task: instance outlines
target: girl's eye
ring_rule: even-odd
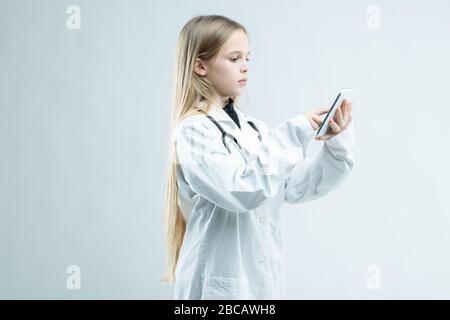
[[[231,61],[236,62],[238,59],[239,58],[232,58]],[[247,57],[246,61],[250,61],[249,57],[248,59]]]

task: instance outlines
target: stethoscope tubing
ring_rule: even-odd
[[[225,147],[230,154],[231,154],[231,150],[226,142],[226,137],[228,136],[237,146],[241,154],[246,161],[247,159],[241,146],[237,139],[230,133],[226,132],[222,127],[212,116],[208,115],[206,115],[216,126],[221,132],[222,136],[222,141]],[[258,132],[258,137],[260,141],[262,140],[262,136],[260,132],[256,126],[252,121],[247,121],[247,122],[254,130]]]

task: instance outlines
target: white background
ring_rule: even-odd
[[[328,106],[342,86],[355,85],[359,90],[353,113],[357,141],[354,170],[338,190],[309,203],[284,206],[286,217],[286,290],[289,299],[336,298],[341,299],[450,298],[449,168],[450,156],[448,139],[450,66],[449,1],[220,1],[22,1],[2,0],[0,7],[0,298],[134,298],[171,299],[173,287],[158,281],[164,270],[163,206],[174,54],[178,33],[188,20],[197,14],[221,14],[240,22],[248,29],[251,49],[248,89],[242,100],[244,111],[274,126],[282,121],[320,106]],[[66,26],[68,5],[77,4],[81,11],[81,30],[69,30]],[[69,290],[66,284],[70,264],[81,268],[81,290]],[[311,152],[322,142],[312,141]],[[380,12],[375,24],[373,7]]]

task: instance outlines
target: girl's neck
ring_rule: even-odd
[[[219,106],[224,107],[227,105],[230,97],[228,96],[216,96],[215,101]]]

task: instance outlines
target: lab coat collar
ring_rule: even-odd
[[[219,122],[232,123],[234,123],[233,119],[229,116],[225,110],[222,109],[226,106],[222,106],[215,104],[213,104],[210,109],[211,110],[207,113],[210,115],[216,120]],[[242,122],[246,122],[248,121],[248,117],[242,112],[237,108],[236,107],[234,108],[238,116],[241,126],[242,128]]]
[[[251,152],[255,152],[259,142],[258,137],[258,133],[254,131],[247,122],[251,119],[244,113],[237,108],[235,110],[238,116],[241,127],[240,129],[233,120],[223,108],[224,106],[213,104],[210,109],[211,110],[207,113],[211,116],[221,125],[223,129],[234,136],[239,142],[243,148]]]

